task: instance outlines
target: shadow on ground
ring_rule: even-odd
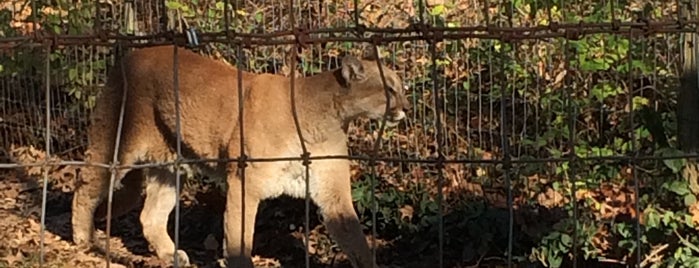
[[[505,257],[508,241],[508,225],[509,213],[507,209],[489,207],[485,202],[472,202],[443,217],[444,234],[443,267],[507,267]],[[302,242],[305,213],[305,200],[283,197],[263,202],[258,214],[253,253],[265,259],[276,260],[284,267],[305,267],[305,248]],[[181,248],[188,253],[192,262],[198,267],[217,267],[216,260],[221,258],[222,218],[225,202],[222,194],[211,190],[197,192],[192,201],[182,201],[180,232]],[[382,242],[377,250],[377,259],[380,264],[392,267],[437,267],[439,257],[438,240],[439,234],[437,221],[430,226],[418,232],[409,233],[378,229],[381,236],[376,239]],[[0,206],[0,215],[10,213],[16,216],[17,223],[11,223],[6,217],[4,225],[20,225],[27,220],[36,221],[40,220],[42,189],[35,177],[4,171],[0,176],[0,199],[8,200],[14,199],[13,204]],[[129,267],[159,267],[155,256],[149,251],[138,221],[140,206],[130,212],[113,220],[111,241],[123,247],[113,246],[114,251],[126,256],[113,261]],[[47,248],[47,256],[53,256],[53,251],[67,251],[76,256],[81,250],[71,246],[70,207],[73,191],[64,187],[59,187],[60,183],[50,183],[47,194],[46,221],[47,232],[61,238],[61,248]],[[525,255],[536,242],[527,239],[547,234],[554,222],[566,217],[563,211],[539,209],[534,213],[515,213],[516,220],[513,231],[513,250],[516,256]],[[311,267],[350,267],[344,256],[328,237],[320,222],[316,207],[312,206],[310,211],[311,243],[313,250],[311,257]],[[4,257],[17,253],[10,242],[6,247],[0,246],[0,265]],[[518,262],[514,267],[543,267],[535,263]],[[0,231],[0,240],[12,236],[6,228]],[[174,213],[171,213],[170,230],[174,229]],[[578,267],[589,267],[590,263],[580,262]],[[104,222],[97,224],[97,228],[104,231]],[[37,231],[25,234],[37,236]],[[622,267],[612,265],[595,267]],[[572,266],[569,262],[562,267]],[[39,249],[34,245],[35,253]]]

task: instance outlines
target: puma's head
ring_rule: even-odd
[[[406,117],[405,111],[410,109],[410,104],[405,95],[407,89],[402,80],[393,70],[383,64],[380,71],[377,61],[369,60],[360,60],[352,56],[345,56],[342,61],[342,65],[340,72],[342,79],[347,90],[344,98],[350,101],[343,104],[345,110],[350,114],[367,117],[376,120],[382,120],[386,110],[386,105],[388,100],[389,106],[386,122],[386,125],[390,127],[397,125],[399,121]],[[383,80],[381,73],[383,71]]]

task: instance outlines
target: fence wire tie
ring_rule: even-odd
[[[240,40],[243,41],[239,44],[241,44],[243,48],[248,49],[252,49],[253,47],[252,42],[252,38],[249,36],[245,36]]]
[[[35,43],[42,43],[44,42],[46,38],[43,33],[43,31],[34,31],[34,33],[32,35],[34,40],[32,41]]]
[[[302,153],[301,156],[303,162],[301,163],[305,166],[309,166],[310,165],[312,161],[310,159],[310,153],[306,151],[307,152]]]
[[[54,51],[59,43],[59,39],[58,35],[46,33],[47,32],[39,31],[38,30],[33,33],[33,39],[35,39],[31,42],[38,43],[39,43],[46,47],[46,48]],[[14,50],[14,47],[10,48]],[[16,44],[19,45],[19,43]]]
[[[583,35],[578,29],[566,29],[565,32],[565,38],[572,41],[577,41],[581,39]]]
[[[444,168],[445,166],[446,157],[445,156],[440,150],[438,153],[437,159],[436,157],[435,167],[440,170]]]
[[[639,28],[641,29],[639,30],[643,31],[644,38],[649,36],[651,32],[650,29],[651,27],[649,19],[644,17],[640,17],[636,19],[636,22],[645,24]]]
[[[109,168],[108,168],[111,173],[115,173],[116,174],[119,170],[118,171],[120,163],[119,161],[113,161],[109,166]]]
[[[226,40],[230,42],[230,41],[235,35],[235,33],[232,33],[230,29],[229,30],[227,26],[227,29],[224,30],[225,34],[225,36]]]
[[[363,37],[367,29],[367,26],[363,24],[357,24],[354,28],[354,32],[357,37]]]
[[[677,25],[677,29],[683,29],[686,23],[685,18],[684,16],[680,15],[678,15],[676,21]]]
[[[611,29],[614,31],[619,31],[621,27],[621,21],[618,19],[614,19],[613,21],[612,19],[611,25]]]
[[[95,29],[97,35],[97,39],[100,41],[105,42],[109,42],[110,40],[109,36],[112,33],[108,34],[107,30],[103,29],[101,25],[97,25],[96,24]],[[100,21],[98,18],[96,21]]]
[[[377,47],[384,44],[383,38],[377,34],[374,34],[370,36],[372,43],[373,47]],[[390,89],[385,83],[384,84],[384,88]],[[381,57],[377,53],[376,57],[379,58]]]
[[[297,46],[298,46],[304,49],[307,49],[310,38],[308,31],[304,28],[300,27],[296,27],[293,31],[293,35],[294,35]]]
[[[555,33],[557,33],[558,32],[560,28],[560,24],[556,21],[551,21],[548,27],[550,32]]]
[[[432,31],[433,36],[431,38],[435,44],[440,42],[444,41],[444,31]]]
[[[183,171],[183,167],[182,166],[184,162],[185,164],[183,157],[177,157],[172,163],[176,171],[180,171],[181,172]]]
[[[409,27],[418,34],[422,35],[423,38],[426,38],[427,35],[429,35],[429,29],[428,29],[430,26],[424,23],[420,22],[415,22]]]
[[[510,32],[503,32],[501,37],[500,40],[504,43],[511,43],[515,41],[514,34]]]
[[[192,26],[193,27],[190,27],[186,30],[187,40],[190,47],[195,47],[199,45],[199,42],[198,37],[196,31],[196,27]]]
[[[246,154],[241,154],[238,159],[237,163],[238,163],[237,165],[239,169],[244,169],[249,165],[247,164],[248,158]]]

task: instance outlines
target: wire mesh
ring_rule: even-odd
[[[651,179],[676,160],[690,160],[698,155],[659,152],[677,142],[666,112],[674,109],[683,48],[678,34],[696,32],[696,20],[679,15],[682,7],[695,5],[688,1],[662,3],[669,8],[647,9],[648,1],[629,3],[608,0],[600,9],[591,8],[583,1],[531,1],[526,10],[512,2],[488,1],[465,1],[452,4],[468,6],[468,12],[437,13],[434,1],[406,1],[399,6],[384,6],[372,1],[261,0],[244,2],[213,1],[200,10],[177,7],[178,1],[98,1],[84,14],[71,13],[65,0],[54,6],[35,1],[13,1],[0,7],[13,26],[0,39],[0,57],[5,70],[0,73],[0,140],[3,149],[0,166],[4,170],[19,168],[42,175],[40,263],[45,266],[45,229],[49,192],[59,181],[51,176],[63,167],[100,166],[111,170],[111,190],[118,170],[176,166],[177,196],[182,190],[180,165],[207,162],[238,162],[244,189],[246,165],[251,163],[294,160],[304,162],[306,187],[303,228],[304,266],[311,267],[312,208],[308,186],[311,164],[332,159],[352,159],[357,196],[364,191],[371,193],[355,200],[360,216],[370,229],[372,245],[386,232],[391,213],[414,218],[407,210],[434,204],[435,217],[425,221],[436,229],[437,239],[414,238],[435,253],[431,263],[442,268],[488,255],[472,241],[454,241],[450,236],[470,225],[474,214],[489,219],[502,219],[501,214],[492,215],[463,212],[462,218],[453,204],[478,195],[506,213],[505,228],[484,229],[493,238],[489,240],[470,233],[468,237],[498,248],[502,261],[510,267],[522,258],[523,246],[516,241],[524,235],[541,236],[539,231],[525,223],[544,212],[564,218],[559,239],[570,239],[571,267],[584,267],[589,257],[581,253],[592,245],[585,235],[598,227],[608,232],[630,233],[632,238],[617,246],[629,251],[623,262],[643,268],[651,248],[644,232],[649,228],[641,217],[653,204],[642,196],[648,187],[666,187]],[[82,154],[87,144],[87,120],[96,96],[120,50],[163,44],[189,45],[182,30],[196,25],[201,46],[189,48],[238,66],[238,84],[239,116],[243,115],[242,71],[288,75],[293,99],[296,79],[339,67],[339,54],[372,50],[395,69],[409,85],[412,105],[408,121],[394,130],[360,119],[350,128],[349,155],[310,155],[296,117],[297,134],[303,148],[300,157],[263,159],[244,156],[244,127],[240,128],[241,157],[226,159],[184,159],[180,147],[179,100],[177,104],[177,159],[173,162],[119,165],[115,155],[112,163],[84,163]],[[394,204],[383,199],[390,188],[425,187],[429,193],[422,197],[417,189],[409,202]],[[607,198],[622,203],[623,210],[605,214],[585,202]],[[175,250],[181,249],[180,223],[185,217],[179,200],[175,207]],[[604,9],[611,19],[602,23],[591,19]],[[614,53],[622,58],[584,57],[584,52],[594,55]],[[47,53],[43,61],[22,60],[36,53]],[[374,262],[387,262],[380,255],[376,246],[371,248]],[[547,208],[546,212],[529,211],[531,205]],[[108,266],[110,262],[110,242],[105,243]],[[109,241],[112,220],[107,220],[106,234]],[[88,31],[70,28],[80,22]],[[630,216],[619,225],[613,225],[617,218]],[[570,207],[569,216],[561,215],[561,209]],[[450,22],[463,15],[460,26]],[[598,49],[585,46],[607,42]],[[179,80],[176,61],[173,81]],[[535,19],[516,13],[532,12]],[[55,30],[50,35],[39,29]],[[599,225],[587,225],[586,218]],[[639,65],[651,61],[652,67]],[[454,243],[463,250],[451,249]],[[626,16],[630,9],[635,17]]]

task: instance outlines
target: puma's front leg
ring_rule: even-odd
[[[314,189],[314,202],[319,206],[324,220],[324,224],[333,239],[337,241],[341,248],[355,268],[371,268],[378,267],[372,260],[371,252],[354,208],[352,201],[350,179],[349,164],[343,160],[333,161],[334,162],[323,163],[324,166],[316,168],[315,177],[316,181]]]
[[[255,218],[260,200],[257,194],[250,190],[250,185],[253,181],[252,176],[246,176],[244,183],[240,177],[235,174],[228,175],[227,203],[224,218],[224,256],[228,262],[227,267],[253,268],[253,265],[251,256],[255,223]]]
[[[357,216],[351,203],[351,199],[337,199],[337,201],[332,203],[325,203],[320,206],[324,220],[324,224],[333,239],[337,241],[343,251],[348,257],[354,268],[371,268],[378,267],[373,262],[369,247]]]

